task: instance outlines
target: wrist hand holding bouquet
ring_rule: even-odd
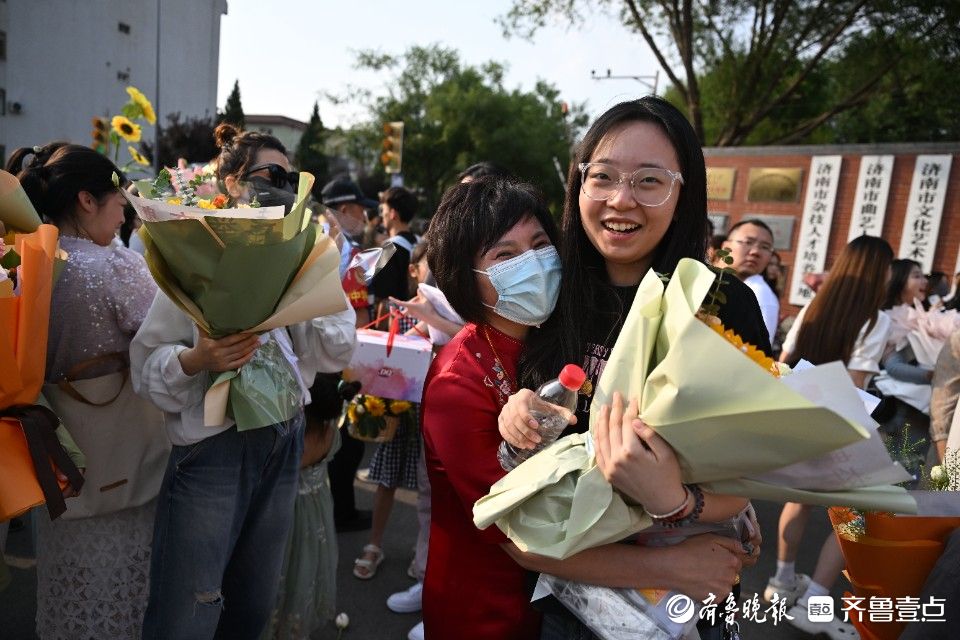
[[[306,201],[314,176],[301,171],[296,200],[288,214],[283,206],[267,207],[245,206],[218,192],[199,197],[201,179],[187,182],[179,169],[155,181],[137,183],[143,197],[127,196],[144,224],[140,233],[147,248],[146,261],[160,289],[200,327],[215,338],[242,332],[260,333],[346,310],[338,272],[339,252],[331,239],[311,223]],[[278,348],[260,349],[264,352],[239,370],[216,375],[205,397],[205,425],[221,425],[229,412],[240,431],[288,420],[299,407],[299,386]],[[169,186],[177,187],[176,195],[168,192]]]
[[[715,273],[698,261],[682,260],[666,287],[652,270],[644,279],[596,389],[595,404],[609,404],[615,391],[640,401],[640,418],[671,444],[680,462],[684,482],[695,483],[710,491],[767,499],[830,504],[852,504],[903,512],[915,512],[916,504],[900,487],[874,486],[904,480],[904,472],[892,462],[873,431],[870,419],[841,363],[833,363],[777,378],[768,363],[759,363],[696,315],[715,282]],[[474,507],[474,523],[482,529],[495,522],[521,549],[560,558],[628,536],[652,524],[641,506],[629,506],[605,479],[595,464],[590,433],[564,437],[505,476]],[[870,450],[858,451],[858,459],[840,467],[822,458],[856,443]],[[598,414],[591,412],[591,426]]]

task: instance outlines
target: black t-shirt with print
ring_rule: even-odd
[[[592,394],[607,363],[608,358],[631,307],[639,285],[628,287],[610,287],[611,293],[594,312],[588,330],[582,365],[590,384],[585,384],[578,396],[577,414],[578,422],[566,429],[563,435],[585,432],[589,425],[589,410],[592,399]],[[769,339],[756,297],[751,290],[737,278],[728,274],[723,277],[721,288],[726,297],[726,303],[721,305],[718,315],[726,328],[731,329],[745,341],[770,354],[771,350]]]

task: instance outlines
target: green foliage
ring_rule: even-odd
[[[215,124],[212,119],[190,118],[182,121],[180,113],[172,113],[167,116],[167,123],[160,131],[159,146],[160,166],[177,166],[178,158],[184,158],[190,163],[207,163],[218,155],[218,150],[215,144],[213,135]],[[154,151],[151,145],[142,142],[141,144],[146,154],[152,156]]]
[[[313,189],[315,195],[319,196],[320,191],[328,179],[328,161],[325,153],[326,133],[319,112],[319,105],[315,102],[312,113],[305,130],[301,137],[294,154],[294,163],[299,169],[313,174],[316,178]]]
[[[367,150],[352,156],[364,167],[383,172],[378,161],[382,122],[404,121],[403,171],[406,185],[420,190],[428,212],[434,209],[443,191],[465,167],[486,159],[503,166],[517,176],[538,186],[557,211],[563,200],[563,187],[552,164],[555,156],[564,167],[569,163],[570,149],[577,132],[587,123],[583,105],[575,105],[567,115],[562,114],[558,89],[541,80],[532,90],[508,89],[503,84],[505,69],[500,63],[490,62],[480,66],[463,65],[456,51],[435,45],[428,47],[413,47],[399,57],[363,52],[358,57],[358,67],[394,71],[387,94],[366,99],[371,120],[350,132],[337,132],[340,148],[365,144]]]
[[[804,0],[769,2],[765,0],[727,0],[723,2],[636,0],[513,0],[511,8],[500,20],[506,33],[530,37],[554,18],[574,25],[589,21],[595,13],[617,13],[625,26],[651,49],[672,86],[665,97],[684,110],[704,144],[722,146],[753,144],[945,140],[956,139],[960,121],[960,89],[952,77],[958,62],[960,4],[953,0]]]
[[[220,114],[219,121],[233,124],[242,130],[245,126],[245,118],[242,106],[238,80],[236,80],[233,88],[227,99],[224,111]]]

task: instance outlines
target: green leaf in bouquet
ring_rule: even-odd
[[[18,267],[21,262],[20,255],[15,250],[11,249],[0,258],[0,267],[7,269],[12,269]]]

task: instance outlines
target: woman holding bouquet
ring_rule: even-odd
[[[317,372],[340,371],[349,361],[355,345],[354,310],[273,330],[261,336],[241,333],[215,339],[199,329],[165,294],[158,293],[131,347],[133,386],[166,412],[166,425],[173,446],[161,489],[154,532],[149,601],[143,628],[145,638],[259,638],[274,606],[287,536],[292,520],[302,448],[304,417],[302,410],[285,422],[239,431],[230,417],[217,427],[204,426],[204,398],[212,373],[239,369],[272,342],[283,353],[284,369],[273,372],[302,403],[309,401],[304,380],[313,380]],[[254,188],[261,204],[292,204],[296,196],[285,147],[273,136],[253,132],[241,133],[227,123],[217,126],[218,176],[232,196],[241,196],[245,185]]]
[[[504,473],[495,455],[501,440],[496,424],[501,407],[517,389],[517,364],[532,327],[544,322],[554,310],[561,267],[554,243],[557,234],[551,215],[531,186],[496,178],[486,178],[455,186],[446,192],[431,225],[428,261],[438,285],[467,324],[439,353],[428,374],[422,409],[426,461],[432,490],[432,518],[427,568],[423,591],[424,629],[428,638],[540,638],[540,614],[529,605],[532,586],[525,571],[545,572],[571,580],[612,587],[671,587],[704,599],[708,593],[727,595],[745,558],[738,542],[714,536],[700,536],[670,548],[653,550],[637,546],[612,544],[590,549],[562,561],[520,551],[494,526],[480,532],[473,524],[472,507]],[[663,514],[675,507],[686,494],[673,451],[658,436],[637,421],[628,421],[621,397],[603,415],[598,428],[602,442],[622,441],[635,463],[617,473],[632,498]],[[606,469],[618,466],[619,447],[607,446]],[[705,518],[716,512],[716,501],[710,501]],[[682,515],[687,516],[694,506],[685,504]]]
[[[879,366],[891,321],[880,308],[894,252],[884,240],[864,235],[853,240],[840,252],[816,298],[801,311],[784,342],[781,361],[794,365],[802,358],[816,365],[838,360],[845,363],[850,376],[856,386],[864,388],[879,370]],[[857,637],[852,626],[839,620],[826,624],[813,624],[808,621],[806,606],[810,596],[826,596],[844,566],[837,538],[831,533],[823,545],[812,577],[795,571],[795,563],[805,526],[811,511],[810,505],[786,503],[781,513],[778,530],[777,572],[769,581],[764,593],[765,599],[770,600],[774,593],[796,605],[789,612],[795,618],[791,624],[811,633],[824,633],[835,639]]]
[[[142,257],[121,245],[115,235],[124,221],[124,199],[114,182],[115,175],[125,180],[115,165],[103,155],[85,147],[55,142],[44,147],[18,149],[9,161],[35,208],[60,230],[60,245],[70,256],[52,294],[45,378],[50,384],[67,378],[85,381],[124,369],[123,358],[109,359],[121,353],[125,358],[130,342],[145,317],[156,288]],[[151,533],[156,504],[151,498],[147,503],[100,515],[76,518],[70,515],[70,500],[67,514],[54,521],[38,517],[37,614],[37,635],[42,638],[137,638],[146,605]],[[84,419],[58,411],[67,429]],[[102,460],[110,455],[88,449],[86,457]],[[110,417],[109,407],[92,407],[93,411]],[[88,494],[101,488],[89,485],[82,490]]]
[[[564,434],[587,431],[592,394],[622,327],[640,283],[650,268],[669,275],[683,257],[704,260],[707,245],[706,174],[702,150],[694,131],[682,113],[661,98],[647,97],[613,106],[593,123],[576,150],[570,168],[559,246],[564,270],[557,308],[540,329],[530,332],[520,364],[519,382],[522,389],[511,397],[498,418],[502,437],[516,447],[532,448],[540,439],[536,432],[537,424],[529,412],[530,390],[555,376],[565,362],[582,363],[589,379],[581,389],[575,418]],[[756,298],[736,277],[721,276],[720,288],[726,301],[717,312],[724,325],[768,354],[770,346]],[[622,492],[632,495],[628,449],[639,444],[638,438],[623,439],[622,448],[603,469],[608,480]],[[651,571],[642,577],[695,596],[673,582],[681,579],[680,569],[661,562],[676,549],[644,549],[662,573]],[[707,495],[702,520],[735,516],[747,504],[745,499]],[[586,632],[569,614],[550,615],[546,622],[555,629],[551,638],[575,637]],[[717,558],[701,551],[692,538],[684,557],[706,581]],[[732,581],[721,590],[724,595],[732,589]],[[737,559],[755,563],[755,557]]]

